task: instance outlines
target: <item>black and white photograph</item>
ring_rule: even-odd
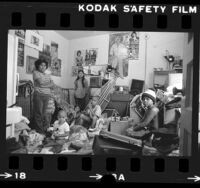
[[[98,52],[98,49],[87,49],[85,53],[85,66],[92,65],[96,65],[96,61]]]
[[[23,39],[25,38],[25,30],[15,30],[15,35]]]
[[[35,69],[35,60],[36,62],[37,58],[31,56],[27,56],[26,59],[26,73],[28,74],[32,74]]]
[[[52,62],[51,67],[51,71],[52,75],[57,76],[61,76],[61,60],[57,58],[55,59],[53,59]]]
[[[23,67],[24,65],[24,40],[19,38],[18,41],[18,61],[17,65]]]
[[[33,48],[39,51],[42,51],[43,49],[43,38],[37,31],[33,30],[26,30],[25,33],[25,45],[30,46],[28,47]]]
[[[42,50],[28,45],[24,45],[24,54],[26,66],[22,67],[15,59],[20,55],[21,47],[14,42],[17,38],[15,30],[9,30],[8,35],[7,86],[7,103],[16,105],[7,108],[6,123],[6,145],[8,153],[23,154],[39,154],[88,155],[107,155],[156,156],[170,156],[175,157],[192,155],[192,110],[193,84],[193,49],[194,37],[192,33],[182,32],[116,31],[99,31],[37,30],[37,34],[43,39]],[[34,39],[34,45],[37,46],[38,41]],[[20,90],[20,96],[15,93]],[[17,73],[19,80],[15,79]],[[31,34],[36,32],[29,30]]]

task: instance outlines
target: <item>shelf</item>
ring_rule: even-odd
[[[154,74],[159,75],[165,75],[171,73],[176,73],[176,71],[174,70],[165,70],[157,71],[158,70],[154,71]]]

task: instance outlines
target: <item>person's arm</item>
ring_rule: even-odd
[[[134,130],[135,130],[146,127],[147,125],[148,127],[148,125],[151,121],[158,113],[159,110],[156,108],[154,108],[145,115],[143,120],[141,121],[143,122],[138,123]]]
[[[90,95],[89,90],[89,85],[87,80],[85,79],[84,83],[85,85],[86,96],[89,96]]]
[[[77,80],[75,80],[74,83],[74,89],[76,90],[78,86],[77,85]]]
[[[134,108],[136,106],[136,102],[135,104],[136,100],[140,97],[140,94],[139,94],[135,96],[134,96],[131,102],[130,103],[130,107]]]
[[[39,84],[41,86],[39,87],[46,88],[53,87],[54,85],[54,83],[52,79],[51,78],[47,78],[43,79],[39,76],[39,73],[35,71],[33,74],[33,80]]]

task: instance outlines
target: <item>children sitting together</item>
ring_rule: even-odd
[[[72,107],[74,106],[70,105],[67,113],[65,110],[61,109],[57,112],[57,117],[53,124],[47,129],[47,133],[48,137],[50,134],[51,139],[58,140],[64,140],[68,139],[70,130],[70,127],[76,126],[80,125],[84,127],[88,130],[91,131],[91,130],[95,130],[98,120],[101,116],[101,107],[97,104],[98,98],[99,97],[94,96],[86,109],[83,111],[81,111],[79,106]]]

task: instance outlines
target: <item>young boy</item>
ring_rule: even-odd
[[[88,106],[88,110],[87,108],[86,113],[81,114],[80,119],[80,121],[81,125],[82,125],[88,129],[91,128],[95,128],[97,120],[100,118],[101,114],[101,107],[97,104],[98,100],[98,97],[97,96],[93,96],[93,97],[91,101]]]
[[[53,131],[52,138],[57,139],[68,139],[70,129],[68,123],[66,121],[67,116],[65,111],[64,110],[60,110],[58,113],[58,120],[55,121],[53,127],[48,130]]]
[[[127,134],[130,136],[134,135],[133,134],[133,132],[137,132],[137,131],[149,129],[149,130],[156,129],[158,128],[157,123],[158,123],[156,118],[158,114],[159,110],[155,105],[156,100],[156,96],[155,92],[150,89],[148,89],[141,95],[142,103],[145,109],[146,109],[143,117],[139,123],[138,123],[134,126],[128,129],[127,130]]]

